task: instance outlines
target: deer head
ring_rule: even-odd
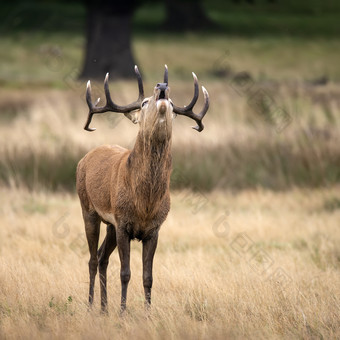
[[[151,97],[145,98],[142,79],[137,66],[135,66],[135,71],[137,78],[139,91],[139,95],[136,101],[126,106],[119,106],[112,101],[109,89],[108,80],[109,75],[107,72],[104,82],[104,87],[106,99],[106,106],[97,106],[101,98],[98,98],[95,104],[92,103],[91,94],[91,86],[89,80],[87,84],[86,99],[89,109],[88,119],[85,125],[84,129],[88,131],[94,131],[95,129],[89,127],[93,114],[98,114],[106,112],[113,112],[122,113],[135,124],[139,123],[145,136],[157,136],[160,138],[170,138],[172,129],[172,120],[176,114],[186,116],[194,120],[197,124],[194,129],[200,132],[205,128],[202,121],[209,107],[209,96],[207,91],[202,85],[202,89],[204,96],[204,106],[200,113],[196,114],[192,111],[197,101],[199,94],[198,80],[193,72],[194,84],[194,96],[190,103],[182,108],[175,105],[169,97],[170,89],[168,85],[168,69],[165,64],[164,82],[157,84]]]

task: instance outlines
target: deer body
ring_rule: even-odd
[[[108,88],[107,77],[104,84],[107,101],[106,107],[97,107],[92,104],[89,85],[87,92],[87,101],[90,109],[89,116],[85,128],[89,130],[89,124],[93,114],[109,111],[121,112],[134,122],[139,122],[140,128],[134,147],[131,151],[119,146],[101,146],[91,151],[82,158],[78,164],[77,171],[77,191],[81,204],[87,239],[90,253],[89,270],[90,276],[89,299],[90,306],[93,301],[95,277],[99,266],[101,294],[101,307],[103,311],[107,311],[106,273],[109,257],[117,245],[121,264],[120,276],[122,289],[121,300],[121,311],[125,310],[126,306],[127,289],[130,278],[130,241],[136,238],[143,242],[143,282],[145,294],[146,305],[151,304],[152,270],[153,258],[157,246],[158,234],[161,225],[165,220],[170,208],[170,197],[169,190],[172,158],[171,157],[171,144],[173,112],[184,110],[174,106],[169,98],[169,89],[167,85],[167,68],[164,78],[164,82],[156,86],[153,96],[144,99],[142,83],[137,67],[136,69],[139,85],[140,95],[138,101],[126,107],[118,106],[112,102]],[[201,120],[208,108],[208,97],[205,89],[203,89],[206,100],[205,106],[200,115],[195,115],[191,110],[187,115],[197,121],[200,129]],[[101,222],[107,223],[107,235],[98,251],[99,230]],[[195,93],[198,86],[195,77]]]
[[[171,152],[169,143],[154,146],[151,150],[147,150],[148,154],[139,150],[142,141],[137,140],[135,148],[131,151],[118,146],[101,146],[89,152],[79,163],[77,171],[78,193],[84,209],[97,213],[103,222],[107,224],[129,226],[127,231],[132,239],[136,238],[140,240],[146,239],[149,233],[163,223],[170,209],[170,201],[169,190],[171,167]]]

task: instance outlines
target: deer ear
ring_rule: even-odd
[[[139,122],[140,112],[142,111],[138,110],[135,110],[137,111],[133,111],[126,113],[124,113],[125,117],[126,117],[131,120],[134,124],[136,124]]]

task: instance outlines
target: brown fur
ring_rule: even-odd
[[[140,129],[134,147],[131,151],[119,146],[101,146],[89,152],[79,163],[77,169],[77,191],[80,199],[88,242],[91,255],[89,264],[90,280],[89,303],[93,303],[93,296],[94,282],[99,260],[99,267],[101,287],[101,298],[102,310],[105,311],[107,306],[106,287],[106,271],[109,257],[117,244],[121,262],[122,299],[120,308],[125,309],[127,287],[130,277],[129,257],[130,253],[130,240],[136,238],[143,241],[143,281],[145,292],[146,304],[151,303],[152,269],[152,262],[157,243],[159,228],[166,218],[170,208],[170,199],[169,190],[171,165],[172,106],[168,100],[159,101],[157,109],[157,102],[159,91],[155,88],[154,95],[147,99],[149,103],[133,116],[138,118]],[[97,254],[100,221],[107,224],[107,235]]]

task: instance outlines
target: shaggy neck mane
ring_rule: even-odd
[[[137,137],[135,145],[130,155],[126,166],[129,167],[130,181],[136,208],[145,219],[151,218],[157,211],[161,203],[164,196],[168,191],[170,183],[171,165],[172,161],[171,150],[171,138],[157,139],[154,135],[148,138],[140,131]]]

